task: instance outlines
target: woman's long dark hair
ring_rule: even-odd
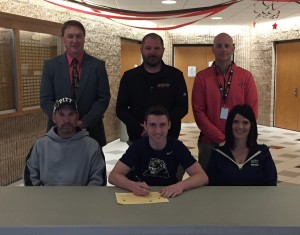
[[[234,147],[235,141],[233,134],[232,129],[233,122],[236,115],[237,114],[239,114],[249,120],[249,121],[251,125],[249,133],[247,140],[247,145],[248,149],[251,145],[257,144],[257,139],[258,133],[257,128],[257,124],[256,120],[255,115],[251,107],[247,104],[242,104],[244,105],[237,105],[233,107],[228,116],[225,127],[225,135],[226,141],[225,146],[230,148],[231,149],[235,148]]]

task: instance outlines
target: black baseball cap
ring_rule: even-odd
[[[57,99],[54,105],[53,112],[57,111],[58,110],[62,107],[66,105],[69,105],[73,110],[78,111],[76,101],[71,98],[66,97],[62,98],[58,100]]]

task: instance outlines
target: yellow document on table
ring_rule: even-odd
[[[168,202],[170,201],[166,198],[161,197],[159,192],[150,192],[148,195],[144,196],[137,196],[132,193],[116,193],[116,195],[117,203],[122,204],[142,204],[157,203]]]

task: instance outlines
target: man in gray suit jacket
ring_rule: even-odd
[[[77,126],[88,131],[90,136],[96,140],[101,147],[105,145],[106,141],[103,122],[103,116],[109,104],[110,96],[110,91],[107,73],[105,66],[105,62],[87,54],[84,50],[85,36],[85,30],[83,25],[79,21],[71,20],[64,23],[61,30],[62,38],[66,51],[65,53],[52,59],[45,61],[44,65],[40,90],[40,107],[44,110],[48,117],[48,131],[54,124],[52,120],[53,107],[56,100],[65,97],[71,97],[75,98],[78,106],[79,118]],[[74,72],[75,70],[77,75],[76,88],[75,86]]]

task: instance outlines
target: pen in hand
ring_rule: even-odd
[[[146,195],[150,192],[150,188],[139,176],[135,175],[134,176],[134,177],[136,181],[138,184],[138,188],[136,188],[137,191],[132,192],[136,195],[138,195],[142,196]]]
[[[143,182],[138,175],[134,175],[134,177],[137,183],[138,182]]]

